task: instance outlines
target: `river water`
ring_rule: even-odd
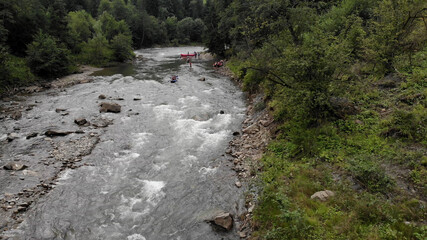
[[[25,102],[38,103],[33,110],[26,112],[19,122],[22,131],[30,132],[41,131],[53,126],[63,129],[75,129],[74,119],[80,117],[90,119],[100,116],[112,120],[113,124],[103,129],[87,128],[85,133],[94,132],[99,135],[100,141],[89,155],[85,156],[82,161],[91,165],[62,171],[55,188],[32,204],[23,221],[17,229],[7,232],[14,239],[118,239],[122,240],[181,239],[239,239],[236,230],[229,232],[218,231],[205,221],[219,211],[224,210],[238,216],[244,207],[243,190],[235,187],[236,177],[224,152],[235,131],[239,131],[244,118],[245,106],[243,93],[227,78],[216,73],[209,61],[194,60],[191,69],[178,54],[204,50],[199,47],[140,49],[136,55],[143,55],[143,59],[136,61],[131,69],[127,66],[124,75],[97,76],[93,82],[73,86],[63,91],[45,92],[26,97]],[[99,113],[100,93],[113,98],[123,98],[122,102],[111,100],[122,105],[122,113]],[[56,107],[67,109],[69,115],[63,116],[55,112]],[[170,83],[170,78],[175,73],[179,78],[177,83]],[[22,147],[19,142],[29,140],[17,139],[15,144]],[[3,128],[13,128],[12,123],[3,122],[10,125]],[[207,81],[197,81],[204,76]]]

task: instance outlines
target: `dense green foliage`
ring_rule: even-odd
[[[261,92],[265,95],[265,105],[272,109],[275,120],[280,123],[279,134],[268,150],[258,167],[264,169],[260,176],[262,189],[254,220],[255,237],[262,239],[425,239],[427,230],[425,226],[427,182],[426,158],[427,152],[427,67],[427,29],[426,25],[427,3],[421,0],[332,0],[328,1],[290,0],[216,0],[207,5],[210,10],[206,23],[208,36],[207,44],[212,52],[231,58],[228,65],[242,81],[246,91]],[[338,195],[327,202],[320,202],[310,199],[311,194],[326,189],[333,190]]]
[[[202,36],[206,28],[202,18],[205,12],[205,5],[203,0],[185,0],[169,1],[145,0],[0,0],[0,48],[2,65],[0,71],[4,73],[1,77],[0,93],[9,88],[22,86],[35,79],[42,78],[49,79],[67,74],[74,65],[82,63],[100,66],[115,61],[122,62],[134,58],[132,49],[151,46],[157,44],[166,45],[171,44],[176,45],[202,41]],[[28,65],[31,69],[32,75],[28,70]],[[48,48],[51,43],[53,48]]]

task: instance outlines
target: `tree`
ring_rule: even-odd
[[[111,48],[113,51],[114,57],[116,61],[123,62],[131,59],[135,56],[132,50],[132,40],[131,36],[127,36],[123,34],[120,33],[113,38],[111,42]]]
[[[93,26],[95,22],[91,15],[84,10],[79,10],[81,11],[73,12],[69,12],[68,17],[68,28],[70,32],[71,36],[72,35],[78,36],[77,37],[78,42],[86,41],[92,37],[93,30]]]
[[[93,64],[99,66],[100,66],[104,65],[113,59],[113,53],[111,49],[107,39],[102,34],[98,32],[94,37],[87,42],[88,43],[83,44],[82,52],[80,56],[81,59],[84,63],[89,64]]]
[[[34,41],[28,45],[27,56],[27,60],[30,67],[33,72],[39,76],[44,77],[51,78],[60,76],[66,74],[71,64],[69,57],[70,52],[63,44],[59,43],[56,39],[51,36],[40,31],[34,38]]]

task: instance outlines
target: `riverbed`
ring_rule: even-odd
[[[230,79],[217,73],[208,60],[192,59],[192,68],[179,54],[204,50],[200,47],[146,49],[136,51],[136,55],[140,57],[130,65],[96,74],[93,81],[61,89],[54,89],[19,98],[15,101],[26,108],[19,120],[5,117],[1,120],[0,138],[2,142],[0,164],[15,161],[27,166],[23,171],[0,170],[0,181],[1,198],[5,206],[5,211],[17,211],[9,216],[17,218],[4,223],[2,237],[14,239],[121,239],[138,240],[161,239],[240,239],[236,230],[225,231],[213,226],[207,221],[221,211],[230,212],[234,217],[234,225],[238,224],[237,219],[244,209],[244,189],[236,187],[236,173],[231,170],[229,158],[225,151],[235,132],[239,132],[245,117],[245,96]],[[121,113],[99,113],[99,105],[102,101],[121,105]],[[47,130],[68,132],[67,136],[45,136]],[[89,122],[80,126],[73,121],[82,117]],[[27,199],[28,206],[18,211],[17,206]],[[177,83],[169,82],[172,75],[178,75]],[[12,104],[10,103],[2,103],[3,108]],[[14,139],[7,138],[14,132]],[[103,94],[107,99],[98,99]]]

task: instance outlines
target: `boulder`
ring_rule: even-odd
[[[97,97],[100,99],[106,99],[106,96],[102,94]]]
[[[15,120],[20,120],[18,119],[22,118],[22,113],[20,111],[16,111],[12,113],[10,117]]]
[[[212,221],[214,224],[223,228],[228,231],[232,229],[233,225],[233,219],[231,214],[226,212],[223,212],[214,217]]]
[[[10,162],[5,165],[2,167],[6,170],[12,170],[17,171],[22,170],[28,167],[27,165],[26,167],[26,165],[15,162]]]
[[[321,201],[325,201],[329,199],[328,198],[335,196],[335,193],[329,190],[323,190],[325,191],[321,191],[314,193],[311,197],[311,199],[317,199]]]
[[[75,123],[80,126],[84,125],[88,123],[86,119],[84,118],[78,118],[74,120],[74,124]]]
[[[115,103],[110,103],[104,102],[100,104],[100,112],[108,112],[117,113],[121,112],[121,106],[119,104]]]

